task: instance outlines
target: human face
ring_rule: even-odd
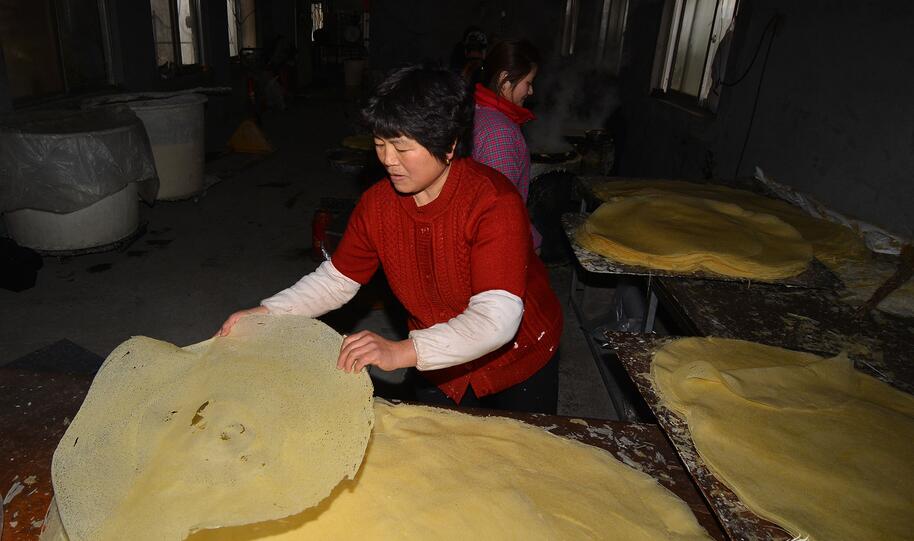
[[[374,140],[377,156],[388,173],[390,180],[397,192],[414,196],[416,203],[421,206],[434,200],[441,192],[449,170],[449,165],[442,162],[430,153],[428,149],[413,139],[402,135],[391,138],[375,137]],[[448,156],[448,161],[453,155],[453,150]]]
[[[522,107],[526,98],[533,95],[533,82],[539,70],[535,65],[532,70],[513,86],[509,81],[505,80],[502,86],[501,96],[517,105]]]

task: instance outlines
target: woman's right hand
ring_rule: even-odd
[[[269,313],[268,309],[263,306],[259,306],[251,308],[237,311],[230,315],[214,336],[223,337],[228,336],[231,330],[238,320],[245,316],[253,314],[265,314]]]

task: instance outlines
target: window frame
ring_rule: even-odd
[[[186,64],[183,61],[182,45],[180,31],[179,0],[165,0],[169,9],[169,19],[171,23],[170,33],[171,37],[171,46],[173,58],[173,73],[195,72],[202,70],[206,62],[205,50],[203,36],[203,28],[201,20],[201,5],[200,0],[187,0],[193,20],[193,45],[196,57],[194,62]],[[154,47],[158,47],[158,42],[154,23],[151,27]],[[152,20],[152,0],[149,0],[150,20]],[[156,69],[162,69],[156,58]]]
[[[658,37],[651,83],[651,95],[668,101],[679,107],[689,109],[700,114],[717,111],[718,97],[716,91],[724,77],[725,66],[732,40],[724,41],[734,28],[739,6],[739,0],[732,0],[732,11],[727,22],[723,21],[719,15],[727,0],[716,0],[703,61],[698,93],[694,95],[674,86],[673,81],[678,49],[682,42],[684,15],[688,0],[666,0],[660,25],[661,30]],[[686,45],[692,42],[691,29],[686,39]]]
[[[246,6],[244,5],[247,0],[227,0],[226,7],[228,11],[231,2],[234,24],[236,35],[236,54],[231,54],[231,47],[229,47],[229,58],[234,61],[238,61],[242,59],[246,53],[257,49],[257,4],[256,0],[250,0],[250,8],[246,14],[244,10]],[[246,40],[254,44],[246,44]],[[253,16],[253,20],[248,20]],[[231,20],[227,22],[231,25]]]
[[[309,2],[308,3],[310,13],[311,25],[310,40],[313,44],[316,40],[314,35],[316,31],[324,28],[326,23],[326,17],[327,13],[325,0],[314,0]],[[316,13],[319,14],[319,18],[314,17]],[[314,10],[316,6],[318,9]]]
[[[12,85],[8,83],[9,102],[13,109],[27,107],[111,88],[116,84],[111,31],[107,4],[109,0],[93,0],[94,12],[98,18],[98,39],[102,54],[100,58],[104,65],[105,74],[103,78],[94,79],[87,84],[76,85],[71,77],[64,53],[67,44],[61,31],[62,3],[57,0],[34,0],[44,6],[53,47],[52,53],[56,60],[55,68],[61,81],[59,89],[42,93],[14,95]],[[9,61],[4,62],[5,77],[9,77]],[[4,47],[0,42],[0,50]]]

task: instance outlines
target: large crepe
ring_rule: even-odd
[[[189,538],[193,541],[294,541],[315,539],[340,540],[437,540],[490,539],[547,540],[563,539],[636,540],[676,539],[685,540],[709,539],[685,503],[648,475],[628,467],[601,450],[551,434],[517,421],[496,417],[482,418],[445,410],[416,406],[375,404],[376,424],[362,468],[355,480],[342,482],[322,504],[288,519],[234,528],[201,531]]]
[[[717,185],[665,180],[625,180],[601,184],[596,190],[596,196],[605,201],[609,201],[633,195],[648,195],[652,196],[683,195],[734,204],[748,211],[774,215],[797,229],[804,239],[811,243],[815,257],[830,267],[843,261],[867,259],[869,253],[861,237],[852,230],[839,224],[811,216],[801,209],[786,202],[743,190]]]
[[[342,337],[321,322],[299,316],[249,316],[238,321],[231,334],[184,348],[143,337],[132,338],[115,349],[101,367],[82,406],[58,446],[53,459],[52,478],[60,517],[70,540],[182,540],[193,530],[243,524],[291,516],[322,501],[343,478],[353,478],[361,463],[373,423],[372,387],[367,374],[348,374],[335,368]]]
[[[669,194],[662,196],[635,195],[607,202],[601,205],[578,231],[577,241],[586,248],[622,263],[677,272],[707,271],[725,276],[755,279],[777,280],[794,276],[805,270],[812,258],[812,246],[788,223],[770,214],[749,211],[730,203],[690,196]]]
[[[846,358],[826,358],[743,341],[707,338],[685,338],[669,343],[656,353],[650,370],[663,404],[685,417],[698,453],[718,479],[732,489],[746,506],[757,514],[784,527],[795,536],[817,540],[909,540],[914,530],[914,397],[855,370]]]

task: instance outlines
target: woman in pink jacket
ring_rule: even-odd
[[[529,151],[520,126],[535,118],[532,112],[523,107],[524,101],[533,94],[533,84],[540,62],[540,55],[534,46],[525,40],[515,41],[510,40],[496,43],[487,55],[482,68],[482,83],[478,83],[475,88],[474,136],[472,157],[477,161],[493,168],[505,175],[517,188],[526,204],[529,189],[531,164]],[[542,236],[531,226],[535,248],[539,248]]]

